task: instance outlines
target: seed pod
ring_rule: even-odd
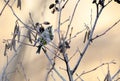
[[[55,0],[55,3],[58,4],[59,2],[59,0]]]
[[[21,0],[18,0],[17,4],[17,8],[20,8],[21,11]]]
[[[28,38],[30,43],[32,44],[31,32],[29,29],[28,34]]]
[[[86,30],[85,34],[83,43],[87,42],[86,41],[87,36],[88,32]]]
[[[42,24],[48,25],[51,23],[49,22],[45,21],[47,22],[45,22]]]
[[[16,52],[16,42],[13,38],[12,42],[12,46],[14,51]]]
[[[87,36],[88,41],[90,36],[90,31],[89,29]]]
[[[55,13],[55,9],[53,9],[52,12],[53,15]]]
[[[55,5],[56,4],[51,4],[49,7],[49,9],[52,9]]]
[[[8,55],[7,54],[7,48],[8,48],[6,43],[5,45],[4,56]]]

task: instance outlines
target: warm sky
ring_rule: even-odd
[[[116,65],[112,65],[111,68],[113,74],[119,67],[120,69],[120,35],[119,37],[120,31],[120,23],[117,25],[105,35],[104,36],[97,39],[91,44],[81,64],[81,65],[83,64],[80,71],[78,69],[78,72],[82,72],[82,70],[88,70],[105,62],[108,62],[114,60],[118,63]],[[0,53],[0,74],[1,72],[1,68],[2,68],[4,63],[5,63],[6,58],[3,56],[4,44],[2,43],[3,39],[7,39],[11,37],[11,34],[13,31],[14,24],[15,18],[12,14],[9,8],[6,8],[3,13],[1,17],[0,15]],[[74,34],[84,27],[84,23],[85,23],[90,26],[90,21],[91,11],[92,9],[92,20],[94,24],[95,11],[95,7],[92,3],[91,5],[91,0],[81,0],[81,1],[77,9],[72,25],[74,28]],[[112,25],[118,20],[120,19],[120,5],[116,3],[112,3],[104,9],[102,14],[97,24],[97,29],[96,27],[95,35],[102,33],[105,30]],[[47,11],[45,11],[45,17],[42,19],[38,19],[41,17],[37,15],[42,11],[42,7],[40,12],[38,10],[40,6],[38,4],[40,3],[36,2],[39,0],[26,0],[22,6],[22,12],[21,10],[19,14],[19,10],[15,8],[15,9],[17,13],[20,17],[25,23],[27,21],[28,13],[29,11],[34,13],[34,20],[36,21],[40,21],[47,20],[54,24],[56,23],[56,16],[51,15],[49,9],[47,13]],[[69,5],[69,7],[66,7],[62,14],[62,19],[63,21],[68,18],[73,10],[73,5],[74,5],[76,0],[70,0],[67,6]],[[73,46],[69,52],[72,53],[77,49],[74,49],[78,47],[82,49],[80,45],[83,42],[79,41],[83,36],[79,35],[78,39],[74,39],[72,43],[72,47]],[[34,62],[34,60],[39,60],[39,58],[34,55],[30,55],[29,57],[31,58],[26,62]],[[102,67],[100,70],[100,75],[97,77],[104,77],[106,73],[106,69],[105,71]],[[92,74],[94,75],[88,77],[85,81],[89,81],[91,79],[91,81],[96,81],[96,79],[92,79],[92,78],[96,78],[93,76],[97,74],[97,72],[96,72]],[[31,77],[33,81],[37,78],[39,78],[35,80],[39,80],[40,77],[36,75],[36,77]],[[2,0],[1,0],[0,7],[0,12],[2,8],[4,3],[3,2]],[[41,5],[44,4],[45,4],[45,2],[41,0]],[[29,71],[35,67],[32,67],[27,70]],[[36,1],[34,5],[33,6],[33,1]],[[27,47],[27,52],[25,53],[29,53]],[[30,66],[30,63],[28,63],[28,66]],[[33,76],[28,73],[28,75],[31,76]],[[50,2],[46,3],[49,4],[50,4]],[[34,51],[32,50],[32,52],[36,52]],[[35,63],[36,65],[37,67],[37,63]],[[78,44],[75,43],[77,42]],[[101,81],[103,80],[102,78]],[[33,73],[32,71],[31,73]],[[37,70],[36,71],[37,73]]]

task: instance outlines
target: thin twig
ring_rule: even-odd
[[[66,0],[66,1],[62,7],[62,9],[65,8],[65,7],[69,0]]]
[[[58,5],[59,9],[58,20],[58,33],[59,43],[61,39],[59,38],[61,38],[60,33],[61,22],[61,18],[62,10],[60,6],[61,6],[61,2],[59,2],[59,7]]]
[[[64,58],[64,61],[66,65],[67,72],[69,79],[69,81],[73,81],[73,77],[71,71],[68,58],[66,51],[65,44],[65,40],[66,39],[62,38],[63,42],[62,49],[63,49],[62,54]]]
[[[54,52],[50,49],[48,47],[44,46],[44,47],[54,55],[63,61],[65,60],[59,56]]]
[[[120,79],[120,77],[115,80],[113,81],[119,81]]]
[[[54,67],[53,69],[60,78],[61,79],[64,81],[66,81],[63,76],[59,73],[57,69]],[[53,63],[47,53],[46,51],[45,54],[49,61],[52,66],[53,64]]]
[[[86,30],[86,28],[78,32],[73,36],[66,40],[68,41],[76,37],[84,31]]]
[[[23,45],[32,46],[32,47],[35,46],[30,44],[20,41],[19,41],[19,43]],[[6,39],[11,41],[13,39]],[[17,41],[18,42],[18,40],[14,40]]]
[[[27,27],[27,29],[32,31],[32,32],[36,33],[37,32],[33,31],[34,29],[30,27],[21,20],[16,14],[12,7],[13,6],[11,6],[8,4],[7,4],[11,10],[13,14],[17,19],[18,20],[23,24],[26,29]]]
[[[120,19],[116,22],[110,27],[102,33],[98,35],[97,35],[91,39],[93,40],[97,39],[97,38],[102,36],[106,34],[108,32],[120,22]]]
[[[78,50],[79,49],[77,49],[74,54],[70,57],[68,61],[69,61],[77,54]]]
[[[86,51],[88,48],[90,44],[94,31],[96,27],[96,25],[100,16],[102,12],[105,7],[102,7],[98,13],[97,12],[96,16],[93,27],[92,28],[90,33],[89,38],[83,50],[80,54],[80,56],[74,67],[72,71],[72,74],[74,74],[78,67],[82,59],[86,52]],[[98,8],[98,7],[97,6],[97,8]]]
[[[68,21],[70,20],[68,19],[67,19],[60,24],[61,25],[62,25]]]
[[[53,81],[56,81],[55,77],[53,76],[53,72],[51,72],[51,76],[53,79]]]
[[[77,81],[78,78],[82,76],[91,72],[95,71],[101,67],[105,65],[114,64],[116,63],[113,61],[106,63],[102,63],[102,64],[96,67],[95,68],[85,72],[84,70],[83,73],[82,73],[73,81]]]
[[[77,8],[80,1],[81,0],[79,0],[77,1],[72,14],[68,27],[66,32],[65,39],[66,39],[71,25],[75,14]]]
[[[22,62],[19,63],[21,68],[23,72],[23,74],[25,78],[26,81],[30,81],[29,80],[27,77],[26,73],[22,64]]]
[[[1,16],[4,10],[8,4],[10,0],[8,0],[5,4],[0,13],[0,17]]]
[[[112,76],[112,80],[120,73],[120,69]]]

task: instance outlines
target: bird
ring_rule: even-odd
[[[36,47],[38,48],[36,52],[36,53],[40,54],[41,48],[45,45],[46,45],[53,40],[54,35],[53,34],[52,30],[52,26],[48,26],[39,36],[37,40],[37,43],[40,44]]]

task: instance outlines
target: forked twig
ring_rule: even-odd
[[[3,7],[0,13],[0,17],[1,16],[4,10],[8,4],[10,0],[8,0]]]
[[[116,62],[112,61],[107,63],[102,63],[102,64],[96,67],[95,68],[85,72],[85,71],[79,75],[77,74],[78,77],[73,81],[77,81],[78,78],[82,76],[91,72],[95,71],[101,67],[105,65],[114,64],[116,64]]]
[[[120,22],[120,19],[116,22],[110,27],[102,33],[98,35],[97,35],[91,39],[93,40],[97,39],[97,38],[102,36],[106,34],[108,32]]]

